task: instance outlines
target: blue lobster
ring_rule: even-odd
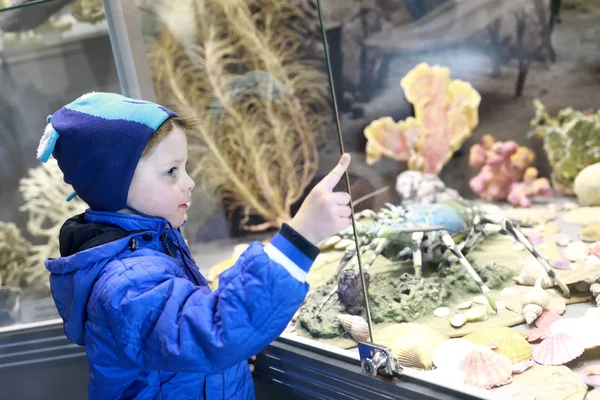
[[[450,254],[454,255],[475,281],[493,309],[497,311],[496,305],[487,286],[478,275],[465,256],[481,239],[491,233],[499,233],[512,236],[526,248],[540,263],[548,275],[561,290],[565,297],[571,296],[568,287],[557,277],[555,272],[529,241],[515,226],[512,222],[501,216],[486,213],[484,209],[466,200],[458,200],[444,203],[396,206],[388,203],[378,214],[371,210],[365,210],[356,214],[356,226],[360,255],[372,249],[373,254],[365,264],[365,270],[369,268],[380,254],[393,261],[408,261],[412,259],[416,276],[420,278],[423,260],[438,264],[446,262]],[[338,276],[346,266],[352,268],[356,262],[356,246],[352,243],[346,247],[346,251],[338,267]],[[324,243],[323,247],[331,245],[340,239],[352,237],[353,233],[351,226]],[[369,219],[373,222],[367,226],[359,222],[364,219]]]

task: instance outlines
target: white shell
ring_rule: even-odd
[[[589,253],[589,246],[583,242],[578,241],[570,243],[565,249],[564,252],[564,257],[569,260],[574,262],[580,260],[585,260]]]
[[[452,317],[451,317],[449,321],[452,327],[459,328],[463,326],[467,321],[467,320],[464,314],[458,313],[454,313]]]
[[[500,294],[501,297],[509,297],[514,295],[517,293],[516,289],[515,289],[511,287],[507,287],[502,290]]]
[[[485,296],[481,295],[480,296],[476,296],[473,300],[473,302],[482,305],[487,305],[488,303],[488,301]]]
[[[571,238],[568,235],[561,233],[554,236],[554,240],[558,246],[564,247],[568,245],[572,242]]]
[[[487,312],[485,307],[483,306],[476,306],[466,311],[464,315],[467,321],[471,322],[476,321],[485,320],[487,317]]]
[[[530,324],[534,322],[539,316],[543,312],[543,308],[540,306],[536,304],[528,304],[523,307],[523,312],[522,312],[525,318],[527,323]]]
[[[442,318],[447,317],[450,315],[450,309],[446,307],[438,307],[440,308],[436,308],[433,313],[436,317]]]
[[[504,302],[500,301],[496,301],[496,307],[498,311],[501,310],[506,309],[506,306]]]
[[[519,284],[527,286],[533,286],[535,283],[538,277],[542,276],[542,288],[549,288],[554,286],[554,282],[547,275],[547,274],[543,268],[534,257],[530,264],[529,261],[518,276],[513,279]]]
[[[468,309],[472,306],[473,302],[474,301],[468,300],[459,304],[457,307],[458,310],[464,310]]]

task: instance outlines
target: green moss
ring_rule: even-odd
[[[317,289],[309,298],[300,309],[299,320],[301,327],[307,330],[313,337],[320,338],[331,338],[340,337],[345,333],[337,318],[337,314],[345,314],[346,312],[343,306],[338,299],[337,293],[332,296],[319,313],[315,316],[316,311],[329,295],[334,288],[334,281],[332,279]],[[336,287],[338,282],[335,282]]]

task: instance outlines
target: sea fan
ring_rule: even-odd
[[[199,181],[200,187],[207,191],[215,187],[220,198],[234,208],[241,207],[244,212],[243,228],[256,231],[279,226],[291,218],[291,206],[299,200],[314,177],[318,168],[317,138],[331,115],[327,78],[322,63],[309,57],[306,38],[294,26],[304,20],[311,26],[302,8],[283,0],[186,0],[175,2],[164,2],[153,8],[162,23],[162,28],[151,44],[149,53],[155,90],[159,102],[183,115],[196,117],[199,125],[190,133],[189,154],[191,176]],[[249,216],[257,216],[266,222],[257,225],[248,226]]]

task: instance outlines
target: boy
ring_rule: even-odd
[[[315,244],[350,224],[349,194],[331,192],[349,165],[349,155],[343,155],[338,165],[311,192],[289,225],[284,225],[267,246],[254,242],[232,268],[221,275],[218,289],[212,292],[194,262],[178,228],[184,223],[194,183],[185,170],[187,158],[186,124],[173,112],[159,105],[108,93],[92,93],[80,97],[51,116],[38,150],[38,158],[44,162],[52,155],[57,159],[65,180],[90,207],[87,211],[66,221],[60,232],[60,258],[47,260],[52,294],[68,338],[79,345],[85,345],[90,369],[88,389],[91,399],[254,399],[253,385],[247,359],[258,352],[281,334],[308,292],[305,276],[319,251]]]

